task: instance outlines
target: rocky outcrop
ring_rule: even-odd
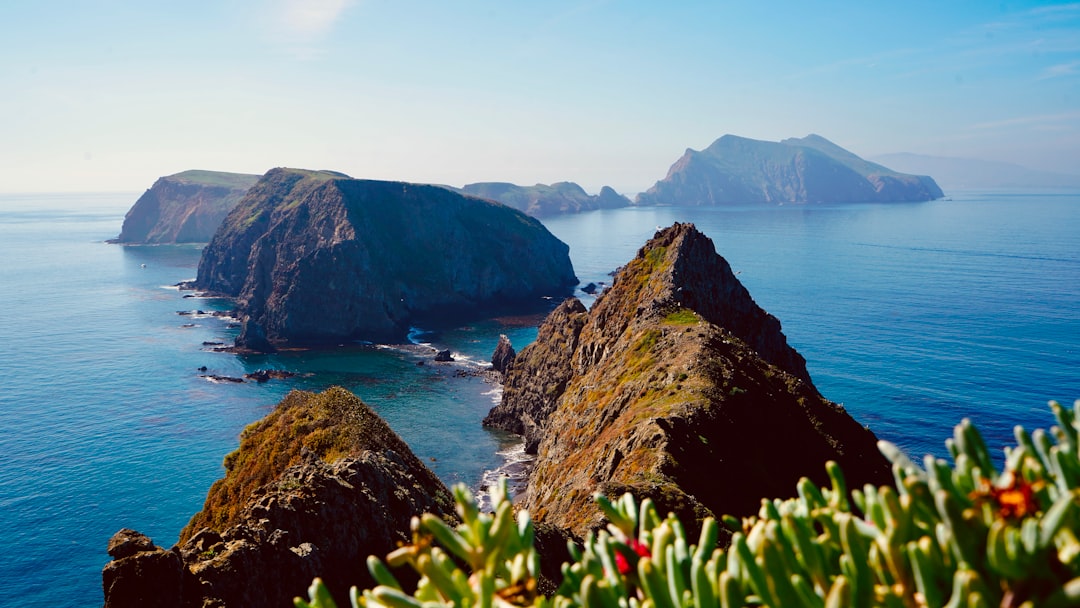
[[[236,345],[261,350],[280,346],[333,344],[352,339],[379,341],[403,340],[412,324],[479,317],[496,311],[544,306],[545,297],[568,295],[576,281],[566,246],[534,219],[501,204],[458,194],[436,186],[352,179],[339,173],[278,169],[268,172],[236,206],[202,254],[196,288],[235,298],[241,314],[247,317]]]
[[[346,592],[349,585],[371,586],[364,561],[368,555],[385,555],[400,542],[410,540],[410,517],[426,512],[452,517],[452,498],[444,485],[364,403],[343,388],[332,388],[320,394],[292,391],[269,416],[244,430],[240,449],[226,457],[226,476],[210,489],[205,506],[182,533],[179,544],[167,550],[153,545],[151,539],[127,529],[118,532],[108,546],[113,560],[102,570],[106,606],[257,606],[288,605],[294,596],[303,596],[315,575],[327,582],[341,605],[347,605]]]
[[[124,244],[150,244],[203,243],[208,242],[229,212],[258,179],[258,175],[193,170],[159,178],[136,202],[125,216],[120,235],[109,242]]]
[[[505,373],[510,368],[516,355],[516,352],[507,336],[503,334],[499,336],[499,339],[491,360],[492,367],[496,372]]]
[[[502,402],[485,418],[485,424],[524,435],[527,449],[538,454],[521,503],[537,519],[582,535],[599,525],[601,516],[590,498],[595,491],[617,496],[626,491],[655,500],[662,511],[673,511],[691,520],[711,515],[755,513],[763,496],[789,496],[802,475],[825,482],[824,463],[831,459],[840,462],[854,488],[866,482],[890,483],[889,466],[878,452],[874,435],[820,395],[811,382],[802,357],[788,345],[777,320],[756,305],[708,240],[690,224],[678,224],[657,233],[619,273],[589,311],[575,299],[566,300],[541,324],[536,341],[519,352],[505,380]]]
[[[903,174],[865,160],[818,135],[768,142],[725,135],[702,151],[688,150],[670,169],[666,177],[636,199],[635,204],[708,205],[758,203],[825,203],[926,201],[943,197],[942,191],[931,177]]]
[[[482,182],[465,185],[459,191],[466,194],[497,201],[538,218],[561,214],[603,209],[619,208],[631,205],[631,201],[605,185],[597,195],[590,195],[575,182],[559,182],[549,185],[520,186],[502,182]]]

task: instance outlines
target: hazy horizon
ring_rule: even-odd
[[[233,0],[172,5],[111,3],[94,8],[71,2],[10,3],[0,8],[0,74],[6,86],[0,104],[5,119],[0,150],[0,192],[141,191],[162,176],[195,169],[261,174],[276,166],[339,170],[355,177],[460,185],[487,180],[527,184],[575,181],[592,193],[607,185],[628,194],[647,190],[687,148],[702,149],[725,133],[769,142],[816,133],[864,158],[900,153],[1006,162],[1034,170],[1077,175],[1080,165],[1080,3],[959,3],[736,5],[696,2],[673,5],[610,1],[557,2],[536,6],[494,2],[396,3],[354,0]]]

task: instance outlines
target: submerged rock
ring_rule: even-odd
[[[661,512],[674,511],[687,521],[725,514],[740,516],[755,513],[763,497],[791,495],[800,476],[825,481],[824,463],[831,459],[841,463],[852,485],[890,483],[891,475],[873,434],[819,394],[811,382],[802,357],[788,345],[777,320],[757,306],[708,239],[689,224],[677,224],[655,234],[588,311],[576,298],[565,301],[541,324],[536,341],[519,352],[506,377],[502,402],[485,418],[485,424],[524,435],[527,450],[538,454],[521,504],[537,519],[582,535],[601,524],[601,514],[591,501],[594,491],[616,496],[626,491],[655,500]]]

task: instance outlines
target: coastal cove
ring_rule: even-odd
[[[520,349],[534,337],[537,319],[497,319],[415,338],[455,352],[458,364],[434,364],[429,349],[346,345],[335,349],[249,356],[210,352],[204,342],[230,342],[237,331],[213,316],[178,312],[226,310],[225,302],[189,298],[169,285],[193,277],[200,250],[196,246],[118,247],[101,242],[115,235],[131,195],[0,198],[0,279],[11,299],[0,329],[13,351],[0,378],[0,453],[8,463],[0,484],[4,538],[12,547],[0,571],[3,587],[39,606],[62,594],[78,605],[98,603],[105,542],[119,527],[135,527],[166,547],[197,509],[244,426],[264,415],[291,388],[317,390],[337,383],[355,392],[378,412],[447,483],[478,484],[484,472],[499,467],[514,440],[479,427],[498,390],[470,372],[489,357],[501,332]],[[819,390],[881,436],[897,443],[914,455],[945,452],[941,443],[961,417],[971,416],[995,446],[1010,440],[1012,425],[1049,426],[1048,398],[1069,402],[1080,396],[1080,235],[1080,195],[964,192],[947,201],[900,204],[694,208],[654,207],[605,210],[547,218],[544,225],[567,244],[581,285],[610,281],[609,272],[632,257],[658,226],[690,221],[711,238],[759,305],[780,319],[790,343],[802,354]],[[284,369],[299,375],[262,384],[213,383],[200,374],[235,376],[265,368]]]

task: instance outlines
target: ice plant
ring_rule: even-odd
[[[881,442],[879,447],[891,462],[896,486],[866,486],[849,492],[839,465],[828,463],[829,487],[820,488],[804,477],[798,484],[796,498],[763,500],[757,515],[739,520],[725,516],[724,523],[733,533],[728,547],[717,547],[720,525],[711,518],[704,520],[700,537],[692,544],[677,517],[660,518],[649,499],[638,504],[632,496],[595,498],[610,523],[588,537],[582,547],[570,546],[573,562],[562,565],[563,583],[550,599],[536,593],[537,562],[528,514],[520,511],[514,525],[505,489],[495,494],[493,515],[480,514],[466,489],[454,488],[463,524],[455,530],[430,515],[414,520],[414,543],[389,554],[391,564],[411,564],[422,577],[415,593],[406,593],[378,559],[369,558],[369,567],[380,586],[351,596],[353,606],[435,607],[440,606],[601,606],[615,608],[659,608],[755,606],[825,608],[841,607],[1054,608],[1080,605],[1080,400],[1071,410],[1050,402],[1059,424],[1048,432],[1015,428],[1016,446],[1005,449],[1004,470],[999,473],[977,429],[965,419],[946,443],[953,462],[927,456],[920,468],[892,444]],[[297,606],[333,607],[333,600],[317,579],[310,591],[310,601],[296,599]],[[440,546],[444,547],[470,569],[459,569]]]

